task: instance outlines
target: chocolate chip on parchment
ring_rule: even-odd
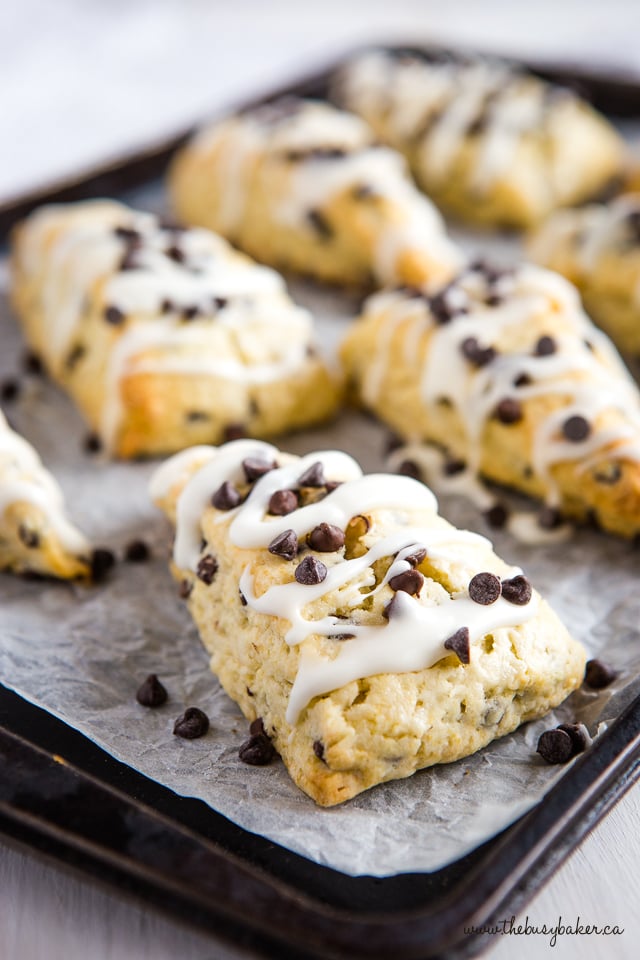
[[[206,714],[200,709],[196,707],[189,707],[185,711],[175,722],[173,730],[174,735],[187,739],[196,739],[206,734],[209,729],[209,720]]]
[[[239,759],[245,764],[260,766],[267,765],[275,758],[276,752],[268,736],[264,732],[259,734],[250,736],[249,739],[242,743],[238,751]]]
[[[538,741],[537,748],[537,752],[548,764],[561,764],[566,762],[573,756],[573,745],[571,737],[566,731],[558,729],[544,731]]]
[[[557,346],[555,340],[551,336],[545,335],[539,338],[535,344],[534,353],[535,355],[540,357],[553,355],[557,351]]]
[[[234,485],[228,481],[224,481],[212,496],[211,503],[216,509],[226,511],[233,509],[239,505],[242,501],[242,497],[240,493]]]
[[[243,470],[248,483],[252,483],[259,479],[266,474],[276,468],[277,464],[273,461],[269,461],[258,458],[246,458],[242,463]]]
[[[295,573],[295,578],[298,583],[306,585],[315,585],[324,581],[328,572],[327,568],[324,563],[311,555],[307,555],[296,568]]]
[[[452,651],[458,658],[461,663],[466,664],[470,663],[470,637],[468,627],[462,627],[444,641],[444,645],[445,649]]]
[[[298,508],[298,494],[293,490],[282,489],[274,492],[270,498],[268,508],[268,512],[273,515],[280,516],[284,516],[294,511]]]
[[[567,440],[574,442],[581,442],[587,439],[591,431],[591,427],[587,419],[579,415],[574,415],[565,420],[562,426],[562,431]]]
[[[145,541],[141,539],[130,541],[126,546],[124,555],[126,562],[139,563],[147,562],[150,558],[151,554],[149,547]]]
[[[208,554],[200,558],[197,566],[196,573],[200,580],[207,585],[211,585],[218,570],[218,561],[212,554]]]
[[[557,729],[563,731],[569,735],[572,743],[572,755],[576,755],[584,751],[589,744],[588,732],[582,723],[567,723],[559,725]]]
[[[496,503],[484,512],[485,520],[492,529],[503,529],[508,521],[509,513],[504,504]]]
[[[321,461],[316,461],[298,478],[298,482],[301,487],[322,487],[325,483],[324,467]]]
[[[413,596],[419,596],[421,590],[424,583],[424,577],[422,573],[416,569],[413,568],[396,575],[388,581],[389,586],[396,592],[401,591]]]
[[[13,377],[8,379],[4,380],[0,386],[0,397],[4,403],[9,403],[14,401],[19,397],[21,389],[19,381]]]
[[[136,691],[136,701],[143,706],[151,708],[159,707],[167,701],[168,695],[166,689],[160,681],[155,673],[151,673],[143,682]]]
[[[286,560],[292,560],[298,555],[298,540],[296,532],[291,529],[282,532],[272,539],[268,546],[268,551],[272,554],[281,557]]]
[[[179,597],[184,600],[188,599],[192,592],[193,588],[193,583],[186,579],[182,579],[179,586]]]
[[[482,347],[476,337],[467,337],[462,342],[460,348],[465,358],[472,364],[478,367],[482,367],[488,364],[496,358],[496,350],[492,346]]]
[[[517,575],[515,577],[503,580],[501,585],[502,591],[502,596],[509,602],[516,605],[526,605],[530,602],[532,595],[532,588],[530,583],[526,577],[522,575]]]
[[[516,399],[507,397],[500,400],[495,409],[494,414],[495,418],[505,425],[510,425],[519,422],[523,416],[521,404]]]
[[[101,439],[97,433],[91,432],[84,439],[83,445],[84,449],[87,453],[95,454],[102,450],[102,443]]]
[[[111,550],[104,548],[96,548],[91,555],[91,575],[94,582],[101,582],[107,574],[115,565],[115,555]]]
[[[310,548],[319,552],[334,552],[340,549],[345,544],[345,534],[339,527],[325,522],[322,522],[311,531],[307,539],[308,544]]]
[[[584,682],[588,687],[595,689],[602,689],[611,684],[617,675],[616,671],[599,659],[591,659],[586,663]]]
[[[468,589],[470,598],[475,602],[482,605],[489,605],[497,601],[501,593],[501,584],[499,578],[490,572],[480,572],[471,579]]]

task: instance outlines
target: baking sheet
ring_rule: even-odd
[[[380,786],[338,808],[321,810],[292,784],[280,761],[261,769],[240,763],[237,749],[247,735],[247,723],[208,671],[208,660],[167,568],[170,530],[148,499],[147,484],[155,463],[113,464],[82,452],[86,428],[71,402],[49,382],[30,378],[19,400],[4,409],[18,430],[33,442],[64,488],[72,516],[97,545],[111,546],[121,557],[126,543],[141,536],[153,547],[153,561],[139,565],[119,563],[109,582],[98,587],[32,582],[0,574],[0,682],[81,731],[117,758],[182,795],[197,797],[245,829],[346,874],[379,876],[440,869],[503,829],[539,801],[566,768],[548,767],[534,752],[541,731],[574,717],[585,723],[594,736],[640,691],[640,593],[636,588],[639,553],[631,545],[590,531],[579,531],[570,543],[533,547],[519,544],[507,534],[490,533],[473,507],[459,498],[441,498],[441,512],[456,525],[489,533],[503,558],[522,567],[593,656],[599,653],[621,673],[613,685],[601,693],[577,691],[562,708],[462,761],[420,772],[408,779]],[[334,447],[349,450],[367,470],[383,470],[384,429],[358,413],[348,413],[336,424],[284,440],[282,446],[298,454]],[[356,300],[297,283],[292,294],[315,312],[324,348],[331,352],[358,306]],[[15,372],[24,346],[3,294],[0,303],[0,379]],[[172,735],[173,722],[186,706],[199,706],[209,714],[212,730],[202,739],[186,742]],[[135,689],[149,672],[158,673],[169,692],[169,702],[155,711],[136,704]],[[490,252],[502,263],[518,257],[513,241],[493,239]],[[157,208],[162,198],[156,185],[129,198],[138,207]],[[459,235],[469,249],[488,253],[486,236]],[[6,290],[6,268],[0,282]]]

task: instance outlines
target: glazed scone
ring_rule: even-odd
[[[347,64],[336,79],[334,92],[340,103],[367,121],[380,139],[404,154],[419,185],[435,202],[466,221],[487,225],[503,225],[520,228],[538,222],[556,208],[591,198],[621,172],[624,155],[623,141],[609,123],[573,93],[543,81],[504,62],[487,59],[430,58],[371,51]]]
[[[169,174],[169,190],[176,214],[185,222],[214,229],[257,259],[283,270],[295,271],[319,280],[348,285],[381,285],[385,283],[437,283],[448,279],[462,262],[462,254],[445,235],[443,222],[434,207],[413,185],[401,155],[376,143],[370,129],[358,118],[320,102],[288,98],[226,119],[200,132],[177,156]]]
[[[90,577],[91,549],[85,537],[66,517],[62,492],[51,474],[46,470],[32,445],[10,428],[0,411],[0,569],[20,573],[32,573],[64,579]]]
[[[586,654],[520,572],[499,560],[484,537],[456,529],[438,516],[436,500],[425,486],[409,478],[381,474],[364,476],[352,458],[335,450],[293,458],[262,442],[238,441],[219,448],[202,447],[179,454],[160,468],[152,482],[152,497],[176,524],[173,569],[221,683],[249,720],[260,718],[295,783],[320,805],[338,804],[379,783],[408,776],[421,768],[462,758],[560,703],[582,680]]]
[[[640,193],[621,196],[609,204],[590,205],[581,209],[555,212],[530,238],[527,251],[533,260],[562,274],[579,288],[586,311],[612,338],[623,352],[640,356]]]
[[[217,442],[243,433],[260,436],[280,433],[323,421],[336,411],[340,395],[339,383],[315,350],[311,314],[291,302],[279,275],[252,262],[210,231],[165,226],[153,215],[137,212],[112,201],[92,201],[78,204],[42,207],[15,230],[12,263],[12,300],[32,349],[41,357],[53,378],[68,390],[109,452],[120,457],[153,456],[202,442]]]
[[[435,444],[445,451],[459,490],[479,475],[545,502],[538,521],[545,529],[556,525],[562,516],[579,521],[594,520],[604,529],[630,539],[640,532],[640,394],[609,339],[590,322],[581,307],[577,291],[563,277],[527,263],[509,271],[499,271],[480,263],[472,265],[438,295],[431,298],[419,290],[383,292],[371,298],[342,344],[342,359],[356,397],[407,442]]]

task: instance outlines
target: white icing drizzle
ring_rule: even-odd
[[[311,700],[355,680],[386,672],[405,672],[428,668],[448,654],[443,643],[461,627],[468,627],[471,644],[495,629],[520,626],[536,615],[540,601],[536,594],[524,607],[511,604],[501,597],[488,607],[473,602],[465,589],[450,595],[442,586],[436,585],[426,601],[398,591],[389,620],[381,625],[359,624],[332,615],[309,619],[308,606],[333,592],[339,592],[341,608],[357,609],[396,576],[412,569],[407,557],[422,546],[433,561],[466,563],[470,546],[491,546],[483,537],[441,523],[425,527],[411,526],[407,505],[436,516],[437,504],[429,489],[407,477],[383,475],[364,476],[351,456],[335,451],[313,453],[301,459],[284,457],[271,445],[239,440],[219,448],[196,448],[171,459],[155,476],[150,487],[153,498],[161,501],[177,483],[185,484],[178,498],[174,560],[179,568],[196,570],[201,551],[201,518],[219,484],[242,481],[242,461],[249,456],[280,464],[257,480],[245,501],[232,511],[219,512],[219,522],[231,519],[227,533],[231,544],[242,549],[265,548],[277,534],[290,529],[300,539],[322,521],[344,528],[350,519],[364,510],[383,509],[402,528],[378,541],[361,556],[348,560],[332,556],[325,579],[314,585],[295,581],[274,585],[257,596],[250,564],[244,569],[239,586],[249,608],[290,622],[284,639],[292,646],[301,646],[300,662],[287,709],[287,721],[293,725]],[[328,479],[343,481],[319,502],[303,506],[284,517],[267,515],[269,500],[275,490],[294,488],[300,475],[319,460]],[[338,638],[328,655],[304,643],[308,637]],[[393,558],[384,578],[376,584],[372,565],[384,556]],[[511,568],[507,576],[520,575],[520,568]]]

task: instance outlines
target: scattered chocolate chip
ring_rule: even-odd
[[[19,397],[20,391],[20,384],[18,380],[11,378],[3,381],[0,387],[0,397],[4,403],[9,403],[14,401]]]
[[[84,439],[83,445],[84,449],[87,453],[95,454],[102,450],[102,441],[97,433],[89,433]]]
[[[239,595],[241,604],[243,606],[247,606],[247,601],[242,591],[239,591]]]
[[[150,674],[139,687],[136,693],[136,701],[143,706],[151,708],[159,707],[167,701],[168,695],[165,688],[158,678],[156,674]]]
[[[497,601],[501,592],[501,584],[499,578],[490,572],[482,572],[475,575],[471,580],[468,588],[470,597],[474,602],[484,605],[489,605]]]
[[[200,559],[197,566],[196,573],[200,580],[207,585],[211,585],[218,570],[218,561],[213,555],[207,554]]]
[[[555,353],[557,348],[555,340],[551,336],[545,335],[538,339],[534,349],[534,354],[537,356],[549,356]]]
[[[443,474],[450,477],[466,471],[467,466],[466,462],[460,459],[447,459],[443,466]]]
[[[18,535],[20,540],[27,549],[36,549],[40,544],[40,536],[38,532],[28,527],[24,524],[20,524],[18,531]]]
[[[612,463],[601,465],[595,470],[593,475],[596,482],[606,485],[612,485],[618,482],[622,476],[622,468],[619,463],[613,462]]]
[[[42,361],[38,354],[32,351],[27,351],[23,358],[23,368],[26,374],[37,376],[41,376],[45,374],[45,369]]]
[[[384,607],[382,611],[382,615],[385,619],[389,620],[397,613],[398,603],[397,594],[392,597],[392,598]]]
[[[491,528],[496,529],[503,529],[508,521],[509,514],[507,509],[502,503],[497,503],[484,512],[484,517]]]
[[[466,359],[475,366],[482,367],[488,364],[495,359],[496,351],[493,347],[481,347],[479,341],[474,337],[467,337],[462,342],[460,347],[463,354]]]
[[[466,306],[458,305],[453,304],[447,294],[447,289],[429,299],[429,308],[437,324],[444,325],[448,323],[455,317],[468,312]]]
[[[417,567],[426,559],[427,551],[425,547],[419,547],[410,554],[403,557],[403,559],[413,567]]]
[[[521,373],[514,379],[513,383],[514,387],[518,388],[527,386],[531,384],[532,380],[529,374],[525,373]]]
[[[320,760],[324,760],[324,756],[325,748],[323,743],[320,739],[313,742],[313,751],[316,757]]]
[[[242,497],[240,493],[232,483],[225,481],[212,496],[211,503],[216,509],[225,511],[233,509],[239,505],[242,501]]]
[[[591,431],[591,427],[588,421],[583,417],[579,415],[574,415],[565,420],[562,426],[562,431],[567,440],[574,442],[581,442],[587,439]]]
[[[239,759],[245,764],[260,766],[267,765],[275,758],[276,752],[268,736],[263,733],[252,736],[241,745],[238,752]]]
[[[104,316],[106,321],[110,324],[116,326],[122,324],[125,315],[120,309],[114,306],[108,306],[105,311]]]
[[[584,751],[589,744],[588,734],[583,724],[577,723],[560,724],[557,729],[563,731],[569,735],[572,743],[572,757]]]
[[[502,596],[509,602],[516,605],[526,605],[530,602],[532,595],[532,588],[530,583],[525,576],[521,575],[516,576],[502,581]]]
[[[394,592],[402,591],[414,596],[419,596],[421,590],[424,583],[424,577],[422,573],[416,569],[412,568],[394,576],[387,582]]]
[[[312,555],[308,555],[297,566],[295,572],[295,578],[298,583],[306,585],[314,585],[323,582],[327,575],[328,571],[324,563]]]
[[[561,764],[567,762],[573,754],[573,747],[572,740],[568,733],[559,729],[544,731],[538,741],[537,748],[537,752],[548,764]]]
[[[185,254],[183,250],[175,244],[166,249],[165,254],[168,258],[179,264],[184,263],[185,259]]]
[[[421,481],[422,477],[420,468],[413,460],[403,460],[398,467],[398,474],[409,477],[415,480]]]
[[[322,487],[325,483],[324,467],[321,461],[317,461],[310,466],[298,479],[298,482],[301,487]]]
[[[252,483],[259,479],[266,474],[276,468],[277,464],[273,461],[268,461],[257,458],[246,458],[242,463],[243,470],[248,483]]]
[[[286,560],[292,560],[298,555],[298,540],[297,535],[294,530],[290,529],[282,532],[272,539],[268,546],[268,551],[274,555],[281,557]]]
[[[562,515],[558,509],[549,505],[544,505],[538,513],[537,521],[540,528],[547,530],[552,530],[558,528],[562,523]]]
[[[273,515],[280,516],[285,516],[292,512],[298,508],[298,494],[293,490],[282,489],[274,492],[270,498],[268,508],[268,512]]]
[[[470,663],[470,637],[468,627],[461,627],[444,642],[445,649],[449,650],[456,654],[461,663],[466,664]]]
[[[345,533],[337,526],[323,522],[314,528],[310,533],[307,539],[308,544],[310,548],[319,552],[334,552],[340,549],[345,544]]]
[[[228,304],[228,298],[226,297],[215,296],[212,300],[213,306],[216,311],[219,311],[225,308]]]
[[[321,239],[328,240],[332,238],[334,233],[333,229],[323,213],[317,210],[313,209],[307,212],[307,220]]]
[[[237,423],[227,425],[224,430],[224,438],[226,442],[246,438],[246,428],[244,424]]]
[[[143,540],[139,539],[132,541],[126,545],[124,554],[126,562],[139,563],[147,562],[150,558],[151,554],[148,544]]]
[[[497,405],[493,414],[502,424],[509,425],[519,422],[522,418],[522,408],[518,400],[511,398],[503,398]]]
[[[209,720],[206,714],[198,708],[194,707],[190,707],[175,721],[173,732],[176,736],[187,739],[193,739],[198,738],[206,734],[209,729]]]
[[[587,686],[593,689],[601,689],[611,684],[617,675],[616,671],[599,659],[593,659],[588,661],[586,665],[584,681]]]

